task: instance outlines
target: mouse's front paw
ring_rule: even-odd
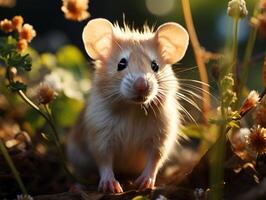
[[[105,192],[119,193],[123,192],[123,190],[119,182],[114,178],[103,178],[105,179],[101,179],[99,184],[98,189],[99,191],[103,192],[107,193]]]
[[[135,182],[135,183],[139,188],[139,189],[143,190],[148,188],[152,189],[154,187],[155,183],[155,177],[149,174],[143,173],[143,174],[139,176]]]

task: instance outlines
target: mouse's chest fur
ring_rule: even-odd
[[[89,103],[86,113],[85,117],[91,129],[92,126],[94,130],[88,130],[89,134],[89,140],[95,141],[100,147],[104,147],[106,145],[113,149],[119,147],[120,150],[129,148],[133,150],[135,148],[137,149],[146,146],[156,140],[160,140],[160,137],[164,137],[169,126],[169,122],[167,110],[160,108],[162,110],[158,110],[149,108],[148,107],[147,112],[139,106],[129,107],[121,105],[115,111],[108,107],[104,106],[104,104],[100,103],[101,99],[94,95]],[[176,109],[175,106],[171,109]],[[175,119],[171,119],[172,122]]]

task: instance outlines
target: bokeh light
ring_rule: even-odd
[[[155,15],[161,16],[166,15],[170,12],[172,11],[175,6],[176,1],[174,0],[146,0],[146,6],[150,13],[154,14]]]

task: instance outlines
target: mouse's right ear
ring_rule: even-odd
[[[82,36],[83,41],[86,51],[91,58],[95,60],[102,59],[106,59],[111,49],[113,37],[113,25],[107,20],[102,18],[98,18],[96,19],[90,20],[85,27],[83,31]]]

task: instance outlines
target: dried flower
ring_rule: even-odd
[[[248,12],[247,7],[246,9],[246,4],[245,0],[232,0],[230,1],[229,1],[227,10],[227,14],[232,17],[235,18],[243,18],[247,16]]]
[[[5,20],[0,21],[0,28],[3,32],[8,33],[13,31],[13,26],[11,21],[7,19],[3,19]]]
[[[258,125],[254,127],[249,131],[251,131],[247,138],[247,143],[248,145],[251,149],[259,154],[266,153],[266,129],[261,127]]]
[[[66,20],[67,19],[77,21],[81,21],[87,19],[90,15],[88,11],[87,12],[88,6],[88,0],[62,0],[63,2],[63,6],[62,4],[61,10],[64,12]]]
[[[25,51],[28,47],[28,43],[26,39],[20,39],[17,43],[17,49],[20,53],[21,52]]]
[[[17,195],[17,199],[15,200],[33,200],[33,197],[29,195],[25,194],[27,195],[21,194],[23,195]]]
[[[258,92],[254,91],[253,89],[249,94],[248,96],[243,103],[240,109],[240,115],[241,115],[247,111],[255,107],[257,104],[259,100],[259,96]]]
[[[19,33],[19,37],[20,39],[24,39],[28,42],[32,42],[30,41],[36,36],[36,32],[30,24],[24,24],[20,32]]]
[[[22,17],[20,16],[14,16],[12,20],[12,24],[14,29],[18,31],[20,31],[22,27],[22,25],[24,21]]]
[[[57,94],[55,91],[49,84],[45,83],[41,83],[37,91],[37,98],[39,103],[42,104],[47,104],[51,102],[53,100],[54,100]]]

